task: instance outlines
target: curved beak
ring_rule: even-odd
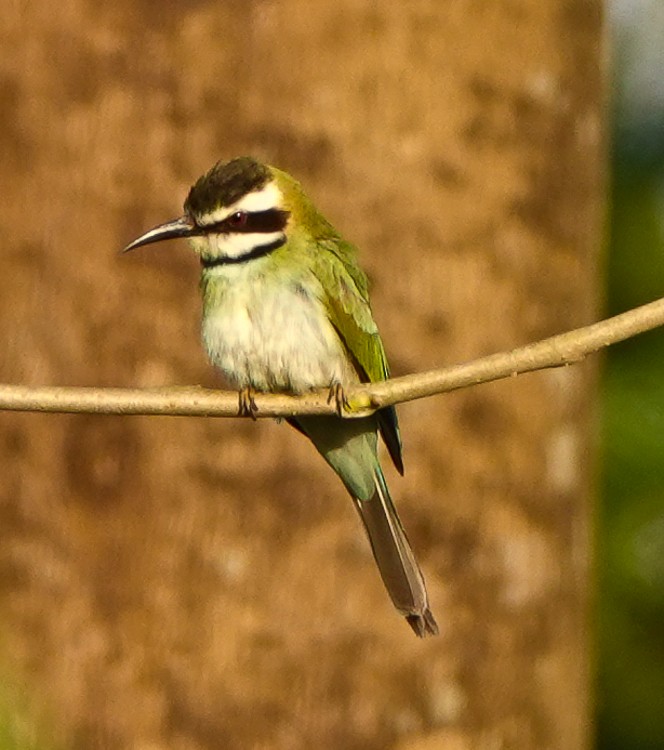
[[[185,215],[178,218],[159,225],[151,229],[133,241],[124,248],[122,252],[128,252],[138,247],[165,240],[170,239],[195,236],[202,233],[199,227],[197,227],[189,217]]]

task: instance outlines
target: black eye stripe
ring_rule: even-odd
[[[252,212],[247,212],[247,218],[245,223],[241,226],[234,226],[230,216],[220,222],[203,227],[204,233],[211,233],[215,232],[224,233],[273,233],[284,229],[288,220],[289,212],[278,209],[269,209],[264,211]]]

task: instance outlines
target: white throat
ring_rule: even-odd
[[[270,233],[246,233],[220,234],[212,233],[205,236],[191,238],[190,241],[196,252],[204,259],[211,260],[227,258],[236,261],[270,246],[279,241],[285,240],[285,236],[282,231]]]

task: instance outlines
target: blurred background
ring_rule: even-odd
[[[405,480],[389,476],[443,626],[441,637],[418,644],[385,602],[349,504],[310,448],[282,426],[231,421],[0,414],[0,750],[32,748],[396,748],[400,750],[578,750],[651,750],[664,747],[664,335],[654,332],[608,350],[597,381],[597,361],[412,404],[400,410],[408,463]],[[115,251],[145,229],[178,213],[189,185],[217,159],[250,152],[295,173],[335,225],[359,246],[372,282],[374,307],[396,375],[480,356],[590,322],[662,296],[664,279],[664,7],[660,0],[453,0],[419,0],[398,11],[364,0],[332,4],[273,0],[172,3],[66,0],[58,6],[32,0],[6,4],[0,35],[0,148],[3,200],[0,209],[0,378],[4,383],[119,385],[221,384],[198,347],[197,267],[183,247],[173,245],[119,260]],[[612,82],[602,93],[603,37],[609,27]],[[597,589],[588,570],[592,502]],[[609,250],[600,254],[605,215]]]
[[[598,657],[599,747],[608,750],[664,748],[664,464],[662,450],[664,446],[664,392],[661,368],[664,361],[664,334],[659,329],[608,350],[602,378],[603,450],[600,514],[597,545],[600,579],[597,621],[600,636]],[[610,9],[614,66],[613,75],[612,188],[609,233],[607,288],[607,313],[613,314],[662,296],[664,285],[664,43],[664,4],[656,0],[612,0]]]

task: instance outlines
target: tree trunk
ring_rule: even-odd
[[[407,476],[387,477],[424,570],[442,635],[419,642],[389,605],[350,501],[339,483],[302,437],[282,425],[234,420],[1,415],[0,432],[4,480],[0,487],[0,605],[5,671],[26,685],[33,708],[64,746],[74,748],[341,748],[579,750],[589,743],[588,573],[594,379],[591,364],[531,375],[401,407]],[[338,230],[359,246],[373,285],[373,304],[395,375],[431,368],[519,345],[596,319],[603,190],[602,5],[599,0],[420,0],[400,5],[344,0],[335,3],[269,2],[167,4],[65,0],[57,6],[37,0],[6,7],[0,38],[1,154],[4,175],[0,219],[4,251],[0,260],[1,378],[26,383],[122,385],[219,384],[199,346],[197,264],[184,245],[170,244],[121,258],[117,250],[149,226],[178,214],[190,183],[217,160],[249,152],[294,173]]]

